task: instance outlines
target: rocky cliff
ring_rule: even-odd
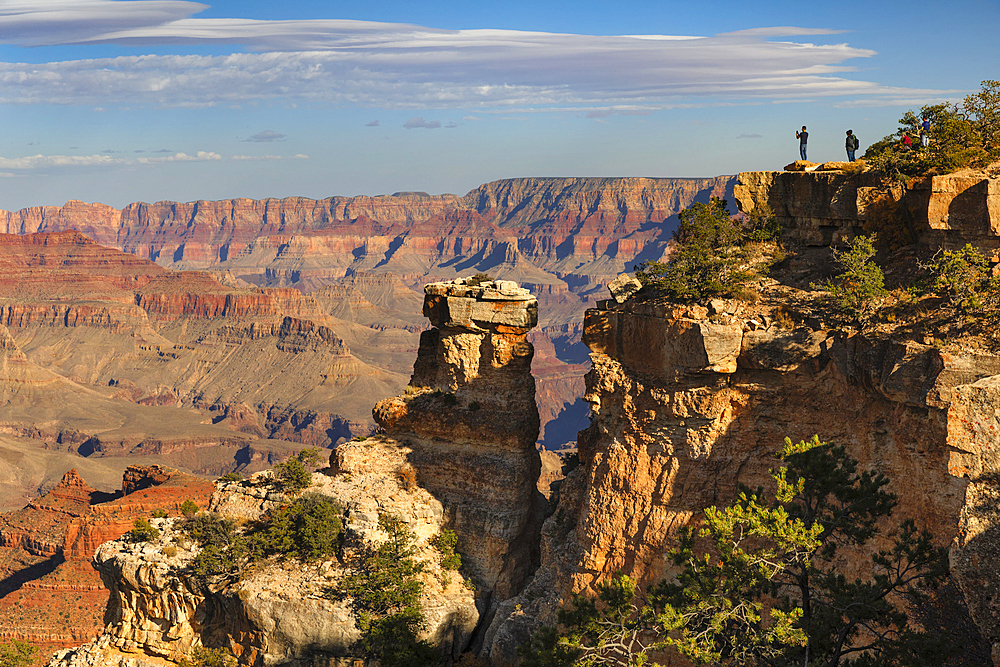
[[[461,549],[471,571],[487,593],[486,616],[490,618],[497,604],[519,590],[537,563],[537,535],[545,502],[536,487],[541,465],[535,446],[539,425],[531,367],[533,348],[525,337],[536,324],[538,303],[535,297],[512,281],[482,282],[459,279],[450,283],[431,283],[425,289],[424,313],[435,327],[423,333],[410,384],[402,396],[379,402],[372,412],[387,434],[405,444],[411,451],[410,460],[416,471],[418,482],[441,500],[460,539]]]
[[[761,203],[769,205],[781,223],[785,240],[824,247],[862,232],[873,211],[873,204],[885,197],[890,198],[907,228],[907,242],[937,247],[955,248],[970,243],[983,249],[996,250],[1000,245],[1000,179],[981,173],[965,173],[922,177],[909,180],[905,187],[891,192],[874,172],[851,173],[843,171],[809,172],[746,172],[738,175],[733,197],[741,210],[748,213]]]
[[[268,287],[293,287],[316,296],[327,313],[343,322],[336,330],[357,358],[392,373],[392,387],[384,386],[385,376],[363,387],[354,382],[350,393],[364,397],[344,422],[326,424],[331,431],[358,430],[372,402],[398,391],[408,370],[423,321],[410,319],[410,306],[379,292],[379,286],[354,278],[367,272],[392,275],[408,293],[404,301],[419,300],[421,285],[479,271],[524,284],[540,298],[542,318],[532,338],[542,344],[535,374],[539,381],[545,444],[555,447],[574,440],[586,417],[580,399],[586,352],[579,343],[583,310],[603,291],[603,284],[641,260],[662,257],[676,223],[676,214],[694,202],[732,194],[733,177],[703,179],[603,178],[515,178],[485,184],[462,197],[404,193],[375,197],[338,197],[322,200],[303,199],[136,203],[121,210],[72,200],[63,207],[40,207],[0,213],[0,233],[25,234],[76,229],[104,246],[116,248],[172,269],[212,269],[233,279]],[[375,306],[392,312],[378,311],[358,302],[346,309],[334,297],[341,285],[355,295],[363,292],[383,301]],[[124,306],[82,316],[118,328],[136,309]],[[182,304],[153,294],[137,305],[176,311]],[[184,307],[240,312],[241,304],[209,301]],[[5,315],[7,319],[62,317],[65,311]],[[343,376],[368,375],[369,369],[352,367],[336,371]]]
[[[330,474],[314,473],[309,492],[333,498],[344,508],[344,556],[308,563],[278,558],[251,569],[237,580],[197,576],[189,565],[200,549],[172,519],[152,520],[161,533],[159,539],[138,544],[126,539],[104,543],[92,560],[110,594],[104,631],[97,639],[78,648],[56,653],[49,665],[160,665],[189,657],[200,646],[227,647],[246,665],[301,664],[347,665],[360,654],[360,634],[348,601],[329,599],[325,594],[353,564],[354,553],[363,543],[387,539],[378,526],[378,515],[386,513],[403,519],[417,537],[417,560],[424,565],[422,600],[427,623],[423,637],[432,642],[446,658],[456,658],[467,647],[479,616],[473,594],[460,578],[442,571],[439,551],[430,543],[446,521],[442,504],[424,489],[410,484],[405,475],[409,450],[392,441],[375,438],[345,444],[337,449]],[[220,483],[209,508],[242,524],[255,521],[288,500],[266,471],[245,482]]]

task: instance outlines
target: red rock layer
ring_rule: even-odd
[[[74,469],[67,472],[56,487],[21,510],[0,515],[0,572],[4,585],[0,590],[0,640],[15,638],[27,640],[41,647],[38,662],[43,664],[53,649],[77,645],[100,634],[108,593],[89,561],[98,546],[127,532],[136,518],[149,516],[154,510],[163,509],[175,517],[183,500],[191,499],[201,507],[206,507],[214,485],[208,481],[157,466],[131,466],[125,472],[123,482],[124,495],[109,500],[108,495],[90,488]]]

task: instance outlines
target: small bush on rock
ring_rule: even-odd
[[[280,508],[270,516],[267,528],[253,535],[250,546],[258,556],[282,555],[297,557],[305,562],[335,555],[340,549],[340,538],[343,528],[342,518],[343,508],[327,496],[311,493],[302,496],[290,504]]]
[[[442,529],[431,543],[441,553],[441,568],[448,570],[459,570],[462,565],[461,555],[455,551],[458,539],[457,535],[454,531],[447,529]]]
[[[953,251],[941,249],[924,268],[929,270],[934,279],[932,289],[945,298],[962,315],[980,314],[997,310],[1000,299],[1000,281],[992,275],[989,262],[978,249],[967,243],[963,248]]]
[[[425,626],[425,617],[420,599],[424,586],[418,577],[425,567],[413,558],[415,552],[415,536],[402,519],[384,514],[379,517],[379,525],[389,538],[379,545],[367,544],[360,550],[359,559],[348,576],[326,594],[333,598],[350,598],[357,625],[362,634],[362,643],[369,656],[377,658],[386,667],[404,666],[413,667],[438,664],[441,657],[429,642],[418,639],[418,634]]]
[[[307,448],[285,461],[277,464],[273,468],[275,478],[288,493],[299,493],[311,485],[313,479],[309,468],[318,464],[320,459],[320,448]]]
[[[217,480],[220,482],[238,482],[243,481],[244,478],[242,474],[238,472],[231,472],[222,476]]]
[[[179,509],[184,517],[191,519],[198,511],[200,507],[190,499],[187,499],[182,502]]]
[[[0,643],[0,667],[27,667],[34,662],[38,648],[30,643],[17,639],[13,639]]]
[[[231,651],[225,648],[214,648],[198,647],[193,650],[190,658],[183,659],[178,662],[179,667],[234,667],[237,662]]]
[[[148,542],[159,538],[160,534],[159,530],[152,526],[148,520],[144,518],[139,518],[134,521],[132,530],[128,534],[131,541],[137,543],[144,542]]]
[[[842,312],[860,318],[868,317],[883,301],[889,294],[884,285],[884,275],[880,267],[874,262],[876,235],[859,236],[847,242],[848,250],[844,252],[833,249],[834,259],[844,271],[830,281],[814,287],[828,292]]]

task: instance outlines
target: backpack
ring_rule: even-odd
[[[860,143],[856,135],[852,135],[852,139],[853,141],[852,146],[852,150],[856,150],[860,147]]]

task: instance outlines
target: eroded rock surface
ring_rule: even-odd
[[[537,300],[510,280],[475,284],[459,279],[450,283],[428,284],[423,311],[435,327],[421,334],[421,342],[411,381],[404,395],[379,402],[372,413],[388,434],[410,448],[409,459],[417,471],[417,480],[443,503],[471,570],[486,592],[487,617],[496,604],[519,590],[537,563],[537,535],[545,502],[536,487],[541,465],[535,446],[539,423],[531,372],[532,346],[525,337],[537,321]]]
[[[125,539],[104,543],[94,555],[94,564],[111,593],[107,614],[108,624],[100,638],[82,647],[57,653],[49,665],[160,664],[185,658],[199,645],[230,647],[244,665],[314,664],[319,658],[332,664],[360,654],[358,630],[348,600],[329,599],[323,594],[346,572],[355,549],[364,542],[386,539],[378,526],[379,514],[386,513],[402,518],[417,537],[417,559],[425,564],[423,604],[428,623],[424,636],[440,648],[443,655],[456,658],[468,645],[479,617],[473,594],[458,575],[441,570],[440,552],[429,543],[442,528],[445,513],[441,503],[423,488],[409,485],[403,473],[409,451],[392,441],[376,437],[338,447],[333,475],[315,473],[309,491],[334,498],[345,507],[345,564],[331,558],[307,565],[293,560],[273,560],[252,569],[236,582],[199,578],[187,566],[200,549],[171,518],[151,521],[162,532],[158,540],[138,544]],[[212,499],[210,508],[243,523],[289,500],[272,483],[269,471],[244,482],[221,483]]]
[[[740,485],[768,487],[775,456],[785,436],[797,441],[818,434],[823,440],[845,445],[863,468],[886,473],[901,503],[871,547],[886,548],[890,526],[908,517],[930,530],[939,545],[952,547],[953,579],[966,594],[969,612],[988,641],[1000,641],[994,598],[1000,584],[994,499],[1000,496],[997,407],[1000,403],[997,357],[949,354],[928,345],[806,326],[783,329],[767,317],[745,315],[746,305],[712,309],[731,312],[731,321],[720,335],[734,364],[712,364],[713,332],[721,330],[704,311],[628,303],[587,312],[584,338],[592,350],[593,367],[586,377],[592,424],[579,438],[580,465],[559,485],[557,506],[542,528],[541,566],[522,593],[501,605],[486,638],[495,664],[515,661],[517,647],[529,638],[540,623],[554,624],[556,610],[573,592],[590,591],[595,583],[619,572],[649,583],[670,573],[665,557],[681,528],[697,520],[704,507],[729,503]],[[844,550],[846,568],[858,576],[867,575],[867,554]],[[964,610],[961,599],[949,602]]]

